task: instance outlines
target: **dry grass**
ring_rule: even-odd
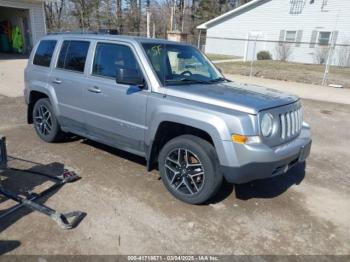
[[[321,85],[325,68],[323,65],[303,64],[292,63],[276,61],[255,61],[253,72],[254,76],[280,80]],[[339,84],[346,88],[350,88],[350,68],[336,67],[331,67],[330,71],[328,84]],[[224,73],[231,74],[249,75],[250,71],[250,62],[231,62],[229,63],[222,63],[217,65]]]
[[[206,55],[209,59],[213,61],[216,60],[223,60],[234,59],[238,59],[239,57],[231,55],[227,55],[213,54],[206,54]]]

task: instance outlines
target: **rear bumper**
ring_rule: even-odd
[[[244,155],[246,159],[249,155],[250,160],[246,163],[238,167],[221,165],[221,167],[225,177],[228,182],[237,184],[244,183],[255,180],[277,176],[287,172],[291,168],[297,164],[305,161],[309,155],[311,150],[311,144],[312,142],[309,129],[303,131],[299,137],[289,143],[273,149],[269,148],[257,150],[253,147],[240,148],[240,153]]]

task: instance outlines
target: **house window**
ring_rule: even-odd
[[[290,0],[290,14],[301,14],[305,5],[305,0]]]
[[[328,0],[323,0],[321,9],[322,9],[328,4]]]
[[[285,37],[285,41],[290,42],[295,42],[296,38],[296,33],[298,32],[294,31],[286,31]]]
[[[330,41],[331,32],[319,32],[318,39],[318,44],[321,45],[328,45]]]

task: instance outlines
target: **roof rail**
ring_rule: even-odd
[[[54,35],[69,34],[98,34],[98,32],[90,31],[66,31],[64,32],[49,32],[46,34],[50,35]]]
[[[114,29],[100,29],[97,31],[74,31],[56,32],[50,32],[46,34],[51,35],[69,34],[73,34],[71,35],[78,34],[104,34],[117,35],[119,34],[118,30]]]

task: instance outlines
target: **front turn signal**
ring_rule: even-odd
[[[232,137],[232,141],[236,143],[243,144],[245,144],[247,142],[248,138],[247,136],[237,134],[233,134]]]
[[[261,143],[261,140],[259,136],[248,136],[236,134],[233,134],[231,137],[232,141],[239,144],[256,144]]]

